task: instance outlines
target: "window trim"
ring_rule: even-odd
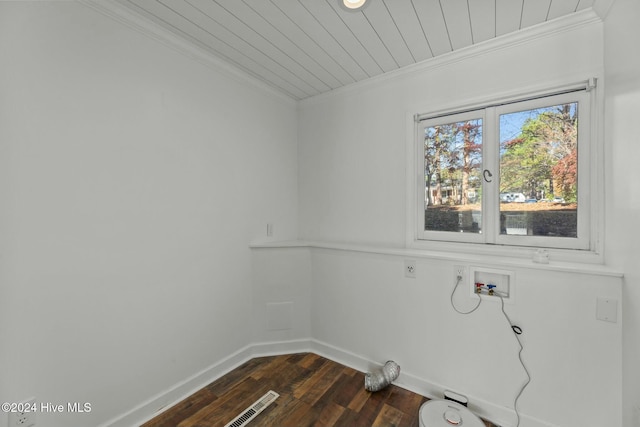
[[[590,78],[582,81],[561,84],[551,87],[539,87],[526,91],[511,92],[496,96],[487,95],[465,105],[443,105],[442,109],[419,114],[415,114],[415,110],[406,114],[407,126],[406,156],[407,160],[406,217],[406,247],[419,250],[435,250],[477,256],[489,255],[511,258],[531,258],[540,249],[547,251],[551,260],[604,264],[602,233],[604,229],[604,148],[601,121],[603,116],[602,87],[596,84],[597,78]],[[448,240],[422,240],[419,235],[418,206],[417,193],[424,180],[422,161],[423,153],[419,155],[419,129],[421,120],[440,117],[509,104],[573,92],[581,90],[588,92],[588,123],[582,123],[578,126],[588,126],[590,140],[584,146],[579,154],[583,163],[587,165],[586,171],[579,174],[579,192],[584,186],[581,180],[586,180],[589,191],[580,207],[588,211],[588,222],[587,227],[589,232],[588,247],[580,250],[563,248],[556,248],[546,245],[537,247],[511,245],[498,242],[490,244]],[[485,117],[485,120],[499,120],[495,117]],[[485,210],[483,201],[483,215]]]

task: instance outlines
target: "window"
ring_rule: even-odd
[[[512,101],[467,111],[442,115],[417,116],[418,190],[417,239],[424,240],[477,243],[526,247],[592,250],[590,180],[590,92],[583,89],[518,101]]]

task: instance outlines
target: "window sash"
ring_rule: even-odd
[[[418,239],[425,240],[437,240],[480,243],[484,241],[483,234],[477,233],[458,233],[446,231],[425,230],[425,180],[425,165],[424,136],[427,128],[448,123],[460,122],[479,119],[482,120],[483,131],[482,144],[484,149],[484,141],[485,111],[480,109],[421,121],[418,127],[418,136],[417,134],[418,146],[417,164],[418,178]],[[485,202],[483,197],[482,204],[483,225],[485,223],[484,216]],[[484,152],[482,156],[484,163]]]
[[[591,205],[590,200],[589,180],[590,138],[589,126],[590,110],[589,94],[585,90],[540,98],[513,104],[496,107],[495,116],[495,125],[499,127],[499,119],[500,115],[518,111],[531,110],[556,105],[574,103],[578,103],[578,168],[577,199],[578,203],[577,216],[577,237],[524,236],[499,234],[499,229],[495,236],[495,243],[506,245],[524,246],[550,248],[580,249],[585,250],[590,248],[589,225]],[[493,218],[495,227],[499,227],[499,213]],[[494,158],[499,168],[499,153],[496,153]]]

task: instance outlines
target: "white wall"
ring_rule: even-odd
[[[247,243],[264,233],[265,224],[272,221],[277,238],[294,238],[297,231],[296,105],[241,79],[234,79],[186,57],[76,2],[0,2],[0,281],[0,401],[18,401],[34,395],[38,402],[88,402],[93,405],[90,414],[39,414],[38,426],[95,426],[120,415],[253,342],[254,320],[239,314],[253,298],[252,256]]]
[[[594,23],[561,29],[544,37],[476,55],[470,50],[469,55],[397,76],[356,86],[301,102],[299,157],[300,236],[305,239],[399,247],[405,244],[406,205],[405,201],[407,117],[519,91],[603,77],[603,23]],[[524,378],[517,361],[517,346],[496,303],[485,303],[478,312],[468,316],[457,315],[450,306],[449,297],[454,284],[453,261],[417,256],[418,279],[404,279],[402,256],[319,249],[312,252],[312,337],[324,343],[381,363],[391,358],[399,362],[407,378],[419,379],[427,393],[450,388],[469,396],[476,411],[503,424],[514,424],[515,416],[508,411]],[[517,299],[506,309],[525,332],[523,357],[534,378],[518,404],[524,419],[520,426],[596,427],[621,425],[621,324],[598,321],[595,316],[596,298],[607,297],[622,301],[620,277],[515,267]],[[462,264],[474,264],[472,254]],[[496,258],[492,266],[501,267],[502,261]],[[461,304],[472,303],[463,297]]]
[[[640,57],[632,52],[637,52],[637,42],[640,38],[640,29],[636,23],[640,13],[640,3],[632,0],[616,0],[605,22],[605,56],[607,87],[606,118],[606,144],[611,149],[607,153],[607,163],[609,167],[607,201],[608,210],[607,227],[607,261],[625,270],[625,281],[623,291],[624,334],[623,359],[623,383],[624,427],[640,427],[640,339],[640,273],[636,270],[640,256],[640,233],[634,225],[640,217],[640,192],[637,184],[640,180],[640,172],[636,162],[640,155],[640,148],[636,123],[640,108]]]

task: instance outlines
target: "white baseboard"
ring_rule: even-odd
[[[251,345],[253,356],[251,357],[258,357],[278,355],[308,352],[314,352],[313,347],[313,339],[298,339],[289,341],[267,342],[255,343]]]
[[[199,372],[189,378],[154,396],[125,413],[102,424],[98,427],[127,427],[138,426],[178,403],[207,385],[254,357],[253,346],[249,345]]]
[[[314,339],[300,339],[288,341],[254,343],[213,364],[200,372],[160,393],[125,413],[99,426],[100,427],[137,427],[183,400],[199,390],[252,358],[303,352],[311,352],[362,372],[366,372],[382,365],[386,361],[371,361],[365,357]],[[500,426],[515,425],[515,412],[510,408],[502,407],[473,396],[466,395],[470,402],[469,409],[476,414]],[[447,387],[427,381],[401,369],[400,377],[393,384],[432,399],[441,399]],[[521,425],[529,427],[559,427],[521,414]],[[460,393],[464,395],[464,391],[452,390]]]

